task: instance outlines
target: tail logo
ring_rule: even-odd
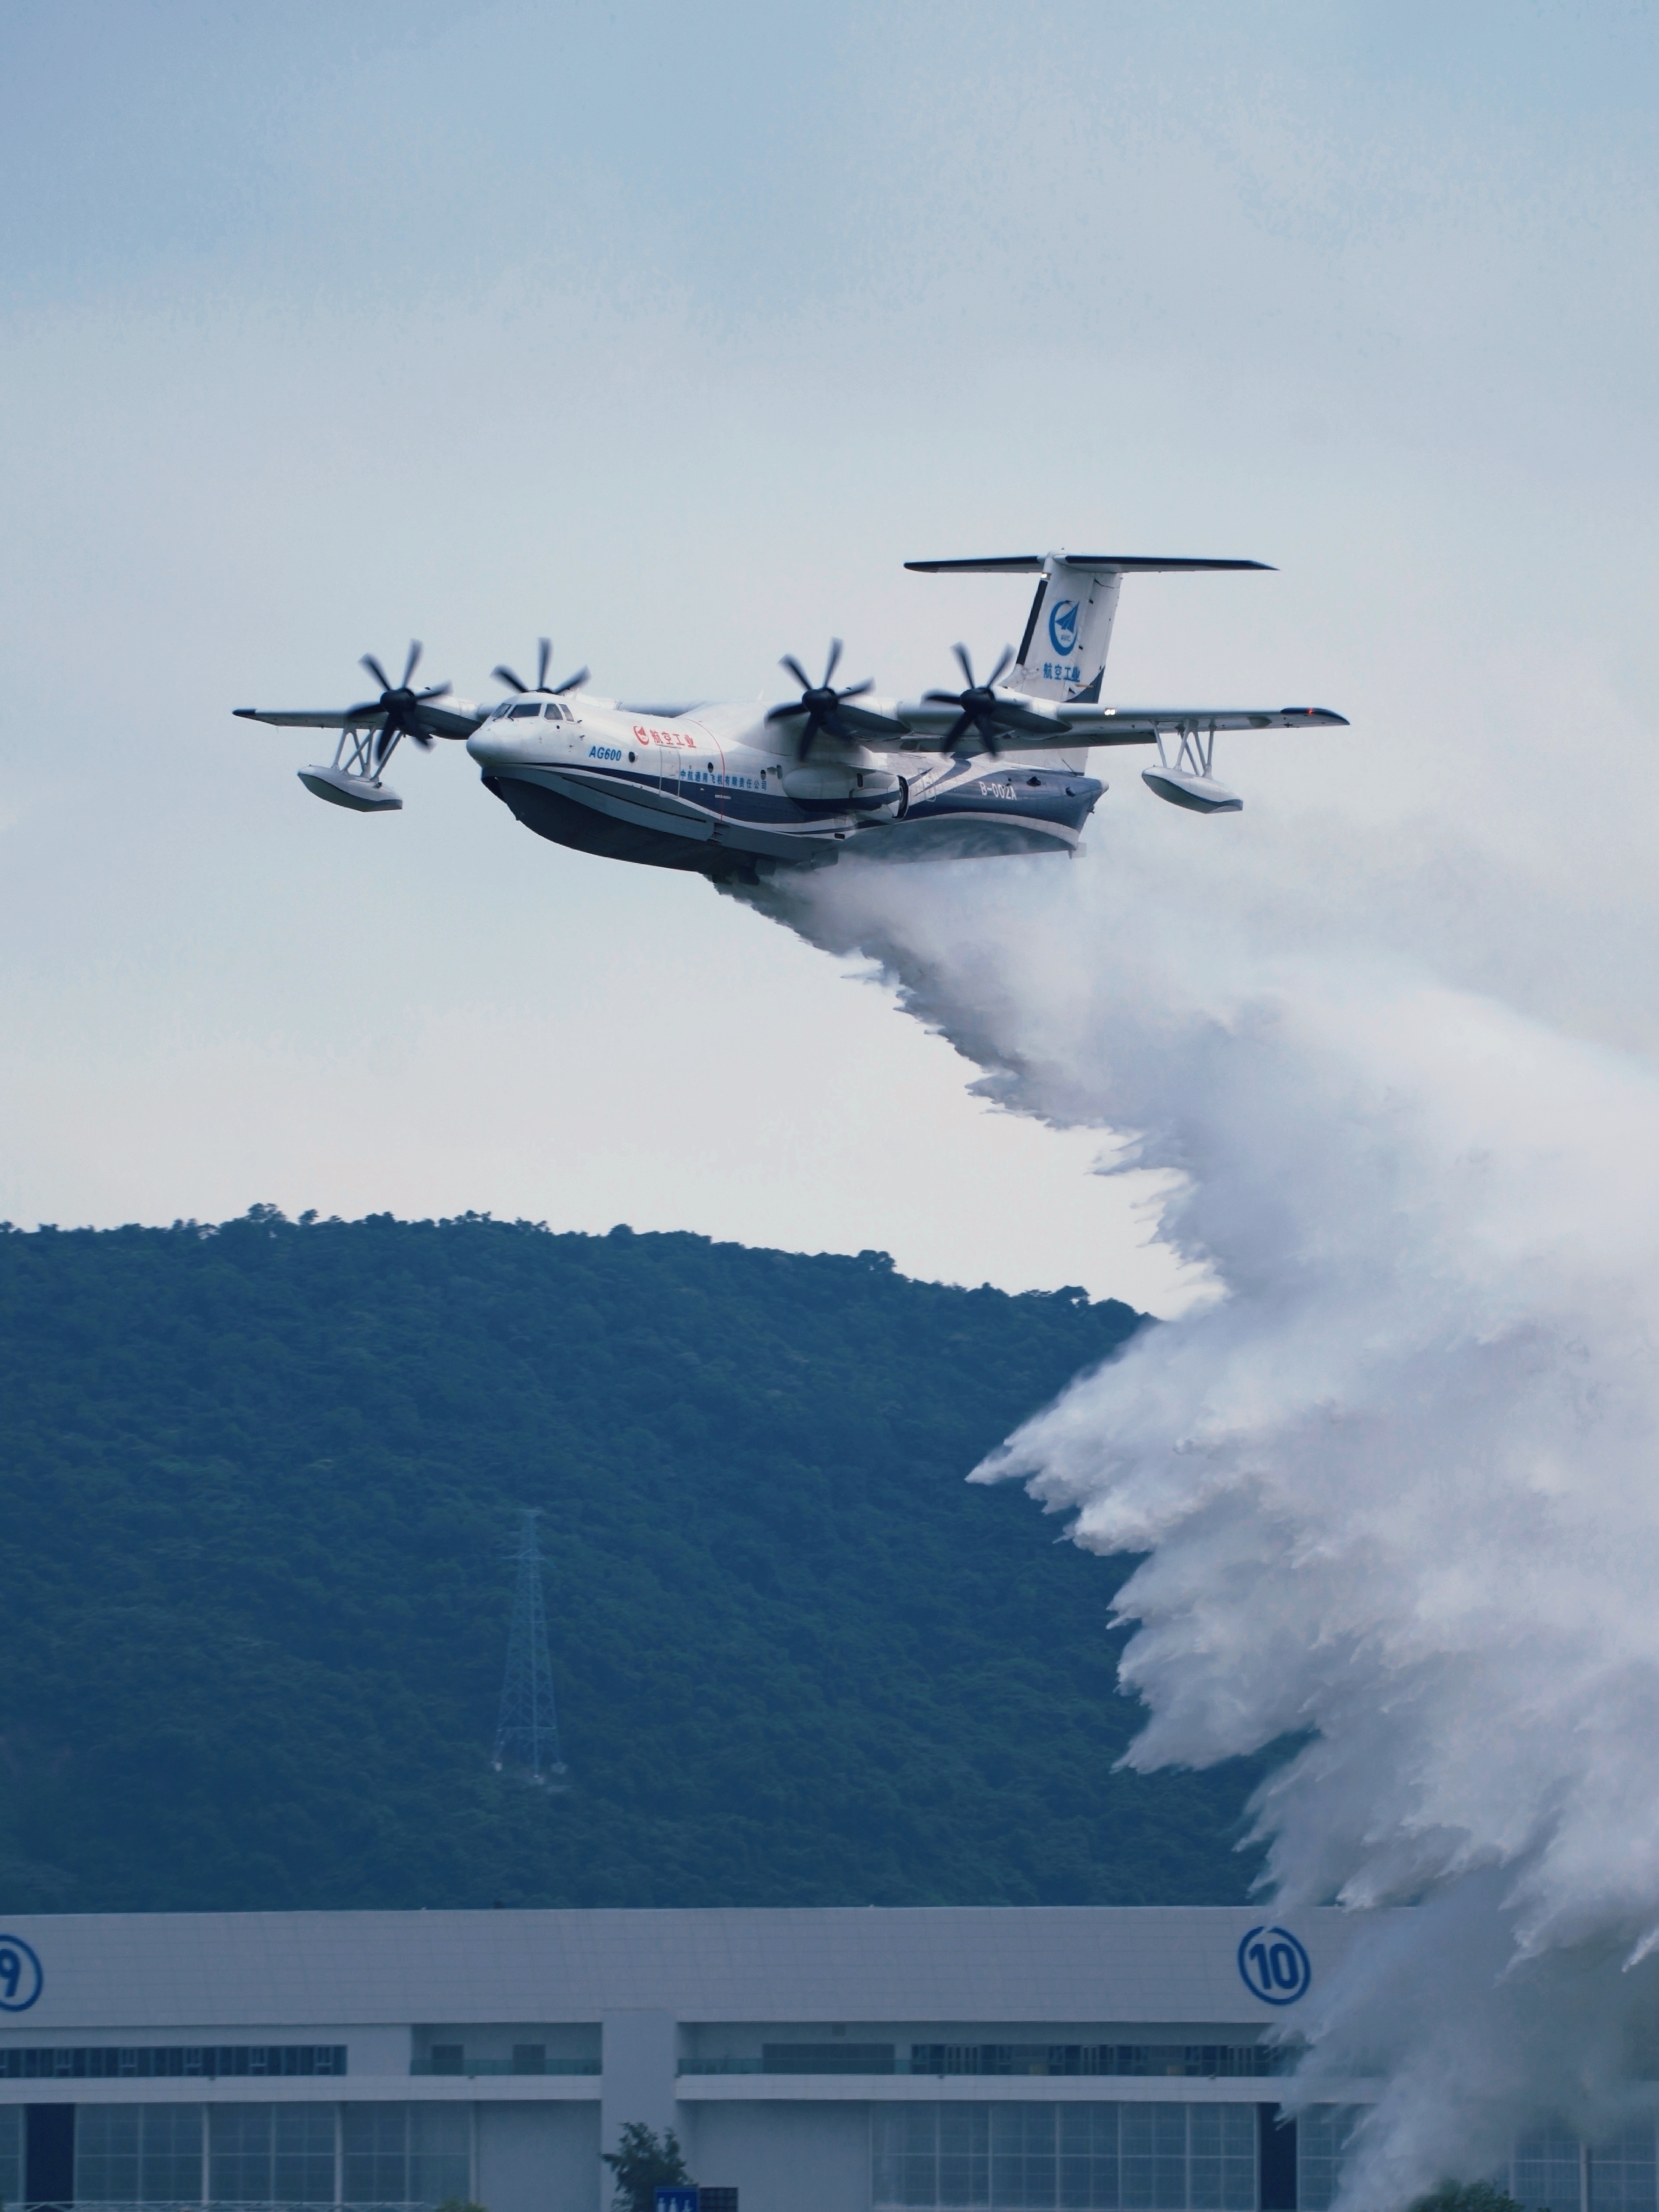
[[[1068,657],[1074,648],[1080,611],[1079,603],[1073,599],[1063,599],[1056,603],[1049,614],[1048,625],[1054,651]]]

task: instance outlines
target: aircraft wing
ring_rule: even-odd
[[[250,708],[232,710],[235,715],[275,726],[331,729],[379,727],[385,714],[376,708],[341,710],[262,710]],[[483,711],[459,704],[454,708],[434,702],[424,702],[416,710],[421,724],[434,737],[465,740],[487,719]]]
[[[260,710],[250,708],[231,710],[239,718],[254,720],[274,726],[338,729],[349,726],[369,726],[383,719],[379,714],[361,718],[359,722],[345,713],[323,710]]]
[[[1153,744],[1159,735],[1270,728],[1347,726],[1346,719],[1329,709],[1297,707],[1278,708],[1109,707],[1074,701],[1051,702],[1000,690],[995,695],[998,709],[1006,708],[1006,720],[999,714],[995,733],[999,743],[1016,750],[1075,750],[1087,747]],[[944,750],[960,717],[955,704],[925,701],[896,702],[894,711],[910,730],[896,749],[912,751]],[[979,750],[979,739],[970,734],[963,749]]]

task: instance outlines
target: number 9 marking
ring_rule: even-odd
[[[20,2012],[31,2007],[40,1996],[45,1981],[39,1957],[24,1940],[10,1934],[0,1934],[0,2011]]]
[[[1293,2003],[1305,1995],[1311,1981],[1311,1965],[1304,1945],[1289,1929],[1278,1926],[1258,1925],[1248,1930],[1238,1945],[1237,1961],[1240,1975],[1253,1995],[1261,2001],[1278,2007]]]

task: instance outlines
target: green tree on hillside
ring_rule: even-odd
[[[803,1256],[675,1235],[568,1236],[489,1219],[294,1223],[267,1207],[221,1225],[0,1234],[0,1527],[6,1540],[0,1753],[0,1905],[74,1911],[506,1905],[624,1906],[1243,1902],[1260,1856],[1235,1848],[1262,1759],[1144,1777],[1116,1765],[1143,1716],[1119,1691],[1112,1602],[1133,1562],[1085,1555],[1014,1485],[969,1485],[974,1465],[1079,1373],[1115,1354],[1141,1323],[1129,1307],[1078,1292],[1014,1295],[907,1280],[884,1254]],[[538,1509],[567,1789],[538,1791],[490,1767],[514,1580],[507,1554],[522,1509]]]

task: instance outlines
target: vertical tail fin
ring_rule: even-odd
[[[1061,702],[1071,699],[1097,702],[1121,585],[1121,571],[1080,566],[1054,554],[1045,558],[1014,666],[1006,678],[1007,687],[1031,696]]]

